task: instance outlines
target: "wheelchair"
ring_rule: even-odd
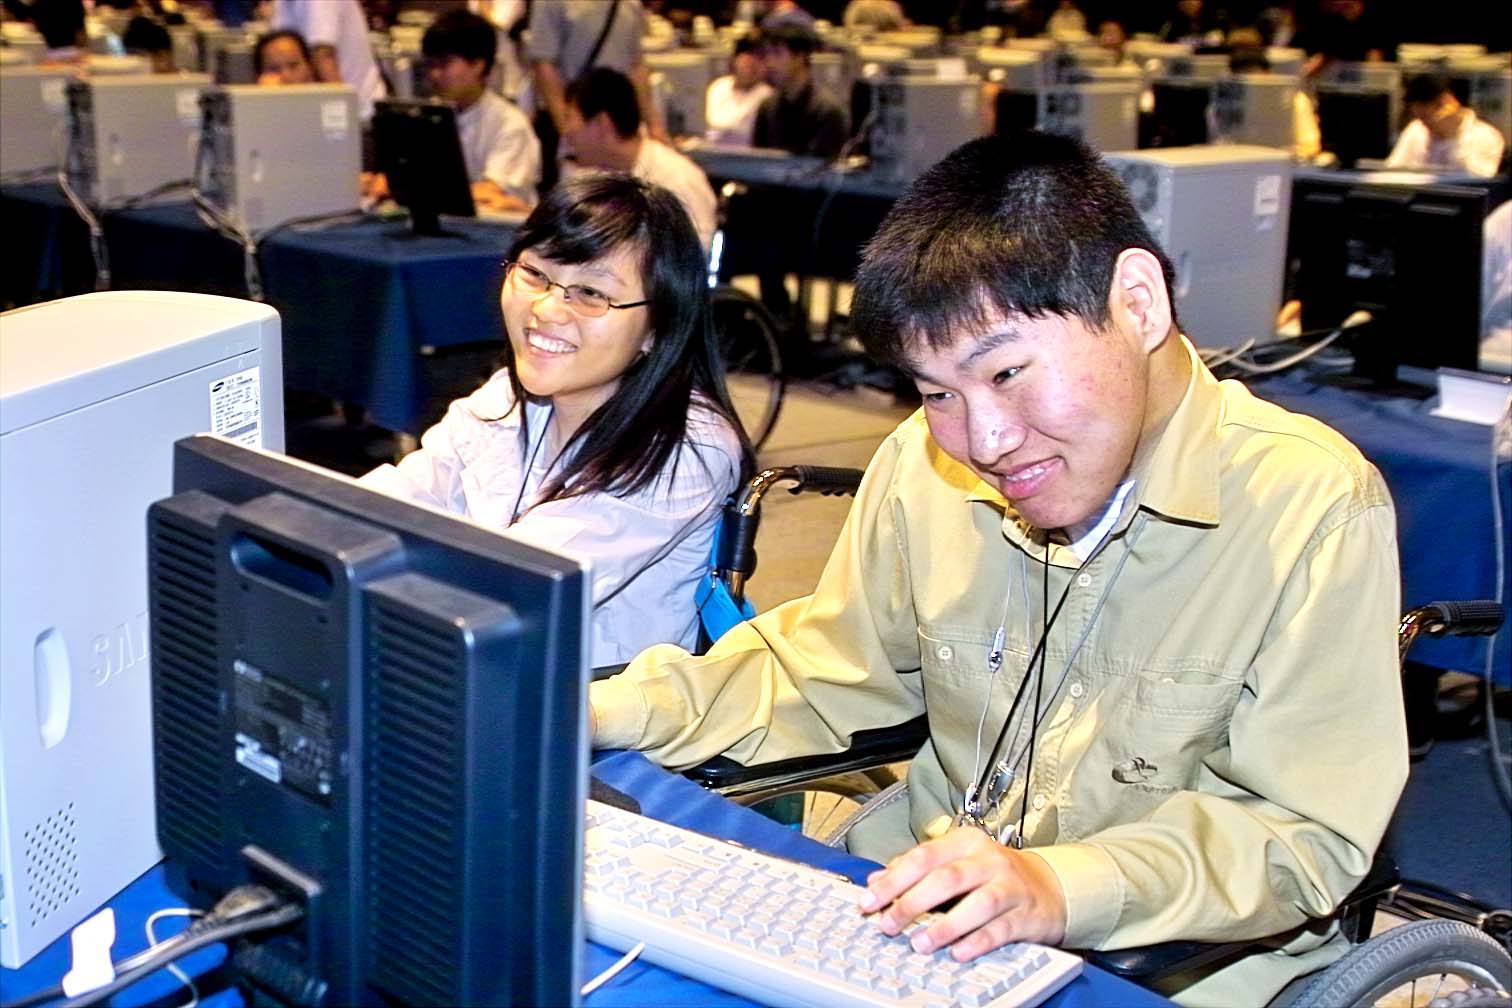
[[[1336,910],[1340,929],[1353,947],[1328,968],[1301,978],[1281,992],[1270,1008],[1334,1008],[1372,1004],[1465,1008],[1512,1008],[1512,912],[1471,907],[1454,894],[1420,892],[1404,883],[1390,854],[1378,850],[1370,872]],[[894,767],[912,758],[927,737],[927,720],[922,716],[900,725],[858,732],[845,752],[748,766],[720,756],[684,772],[687,777],[741,804],[754,805],[785,795],[816,790],[849,799],[864,816],[866,802],[885,790],[907,787]],[[726,506],[699,603],[706,643],[755,613],[744,592],[757,564],[755,544],[763,497],[780,484],[792,493],[855,494],[863,472],[852,468],[791,466],[764,469]],[[1173,941],[1147,947],[1082,953],[1089,962],[1146,987],[1184,972],[1218,966],[1263,944],[1249,941],[1226,943]],[[1399,657],[1403,659],[1419,635],[1490,635],[1503,623],[1503,609],[1496,601],[1435,602],[1406,611],[1398,626]],[[1408,918],[1408,922],[1371,936],[1377,908]],[[832,846],[840,846],[849,820],[818,839]]]

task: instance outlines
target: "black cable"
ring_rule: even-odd
[[[1042,688],[1044,683],[1047,647],[1041,646],[1039,668],[1035,691],[1035,698],[1024,775],[1024,787],[1020,805],[1020,815],[1014,839],[1016,846],[1021,848],[1024,843],[1024,827],[1029,799],[1029,792],[1032,781],[1032,769],[1038,725],[1041,719]],[[1049,542],[1042,557],[1042,621],[1049,609]],[[1048,636],[1049,626],[1042,622],[1042,643]]]

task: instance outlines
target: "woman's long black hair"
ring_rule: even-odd
[[[741,479],[746,480],[754,469],[754,453],[729,398],[712,326],[706,264],[692,222],[679,200],[664,188],[622,173],[592,173],[559,182],[526,219],[507,255],[512,262],[527,250],[554,262],[574,265],[596,260],[622,247],[638,251],[652,340],[651,350],[625,370],[618,388],[575,432],[562,453],[571,460],[550,478],[537,499],[548,500],[594,492],[625,496],[654,482],[685,436],[693,393],[699,392],[710,408],[726,417],[742,444]],[[515,373],[512,344],[506,351],[506,366],[521,411],[528,396]],[[525,423],[520,424],[521,452],[526,451],[528,434]]]

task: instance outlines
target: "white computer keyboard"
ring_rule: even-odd
[[[642,959],[768,1005],[1008,1008],[1038,1004],[1080,972],[1082,960],[1064,951],[1028,944],[1011,945],[969,963],[957,963],[942,951],[928,956],[913,952],[905,936],[890,939],[856,910],[861,888],[840,877],[810,867],[769,856],[589,800],[586,818],[584,895],[588,938],[622,952],[643,941]]]

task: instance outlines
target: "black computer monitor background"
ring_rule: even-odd
[[[1292,294],[1302,302],[1302,328],[1311,331],[1332,329],[1360,308],[1371,312],[1371,322],[1347,332],[1341,343],[1354,357],[1353,371],[1342,383],[1368,390],[1426,396],[1432,389],[1399,381],[1398,366],[1476,368],[1479,360],[1483,222],[1498,197],[1496,184],[1371,184],[1366,177],[1345,173],[1337,177],[1314,171],[1294,177],[1288,255],[1295,265]]]
[[[579,564],[365,488],[302,463],[200,436],[174,446],[174,496],[151,507],[147,525],[158,832],[172,886],[192,905],[207,907],[233,888],[256,881],[292,898],[306,909],[299,926],[237,949],[231,965],[239,984],[275,1000],[324,988],[327,1004],[565,1003],[574,997],[580,951],[581,810],[586,788],[586,576]]]
[[[1360,159],[1386,159],[1390,153],[1399,124],[1392,120],[1392,95],[1384,91],[1320,84],[1315,92],[1315,102],[1322,148],[1334,154],[1340,167],[1353,168]]]
[[[375,168],[384,174],[393,200],[410,211],[411,233],[417,236],[446,235],[440,224],[440,215],[474,216],[476,212],[452,106],[436,100],[393,100],[377,101],[372,121]]]
[[[1189,146],[1207,144],[1210,135],[1209,108],[1212,98],[1212,85],[1206,81],[1166,80],[1152,83],[1153,109],[1149,116],[1142,119],[1139,146],[1143,148]]]

